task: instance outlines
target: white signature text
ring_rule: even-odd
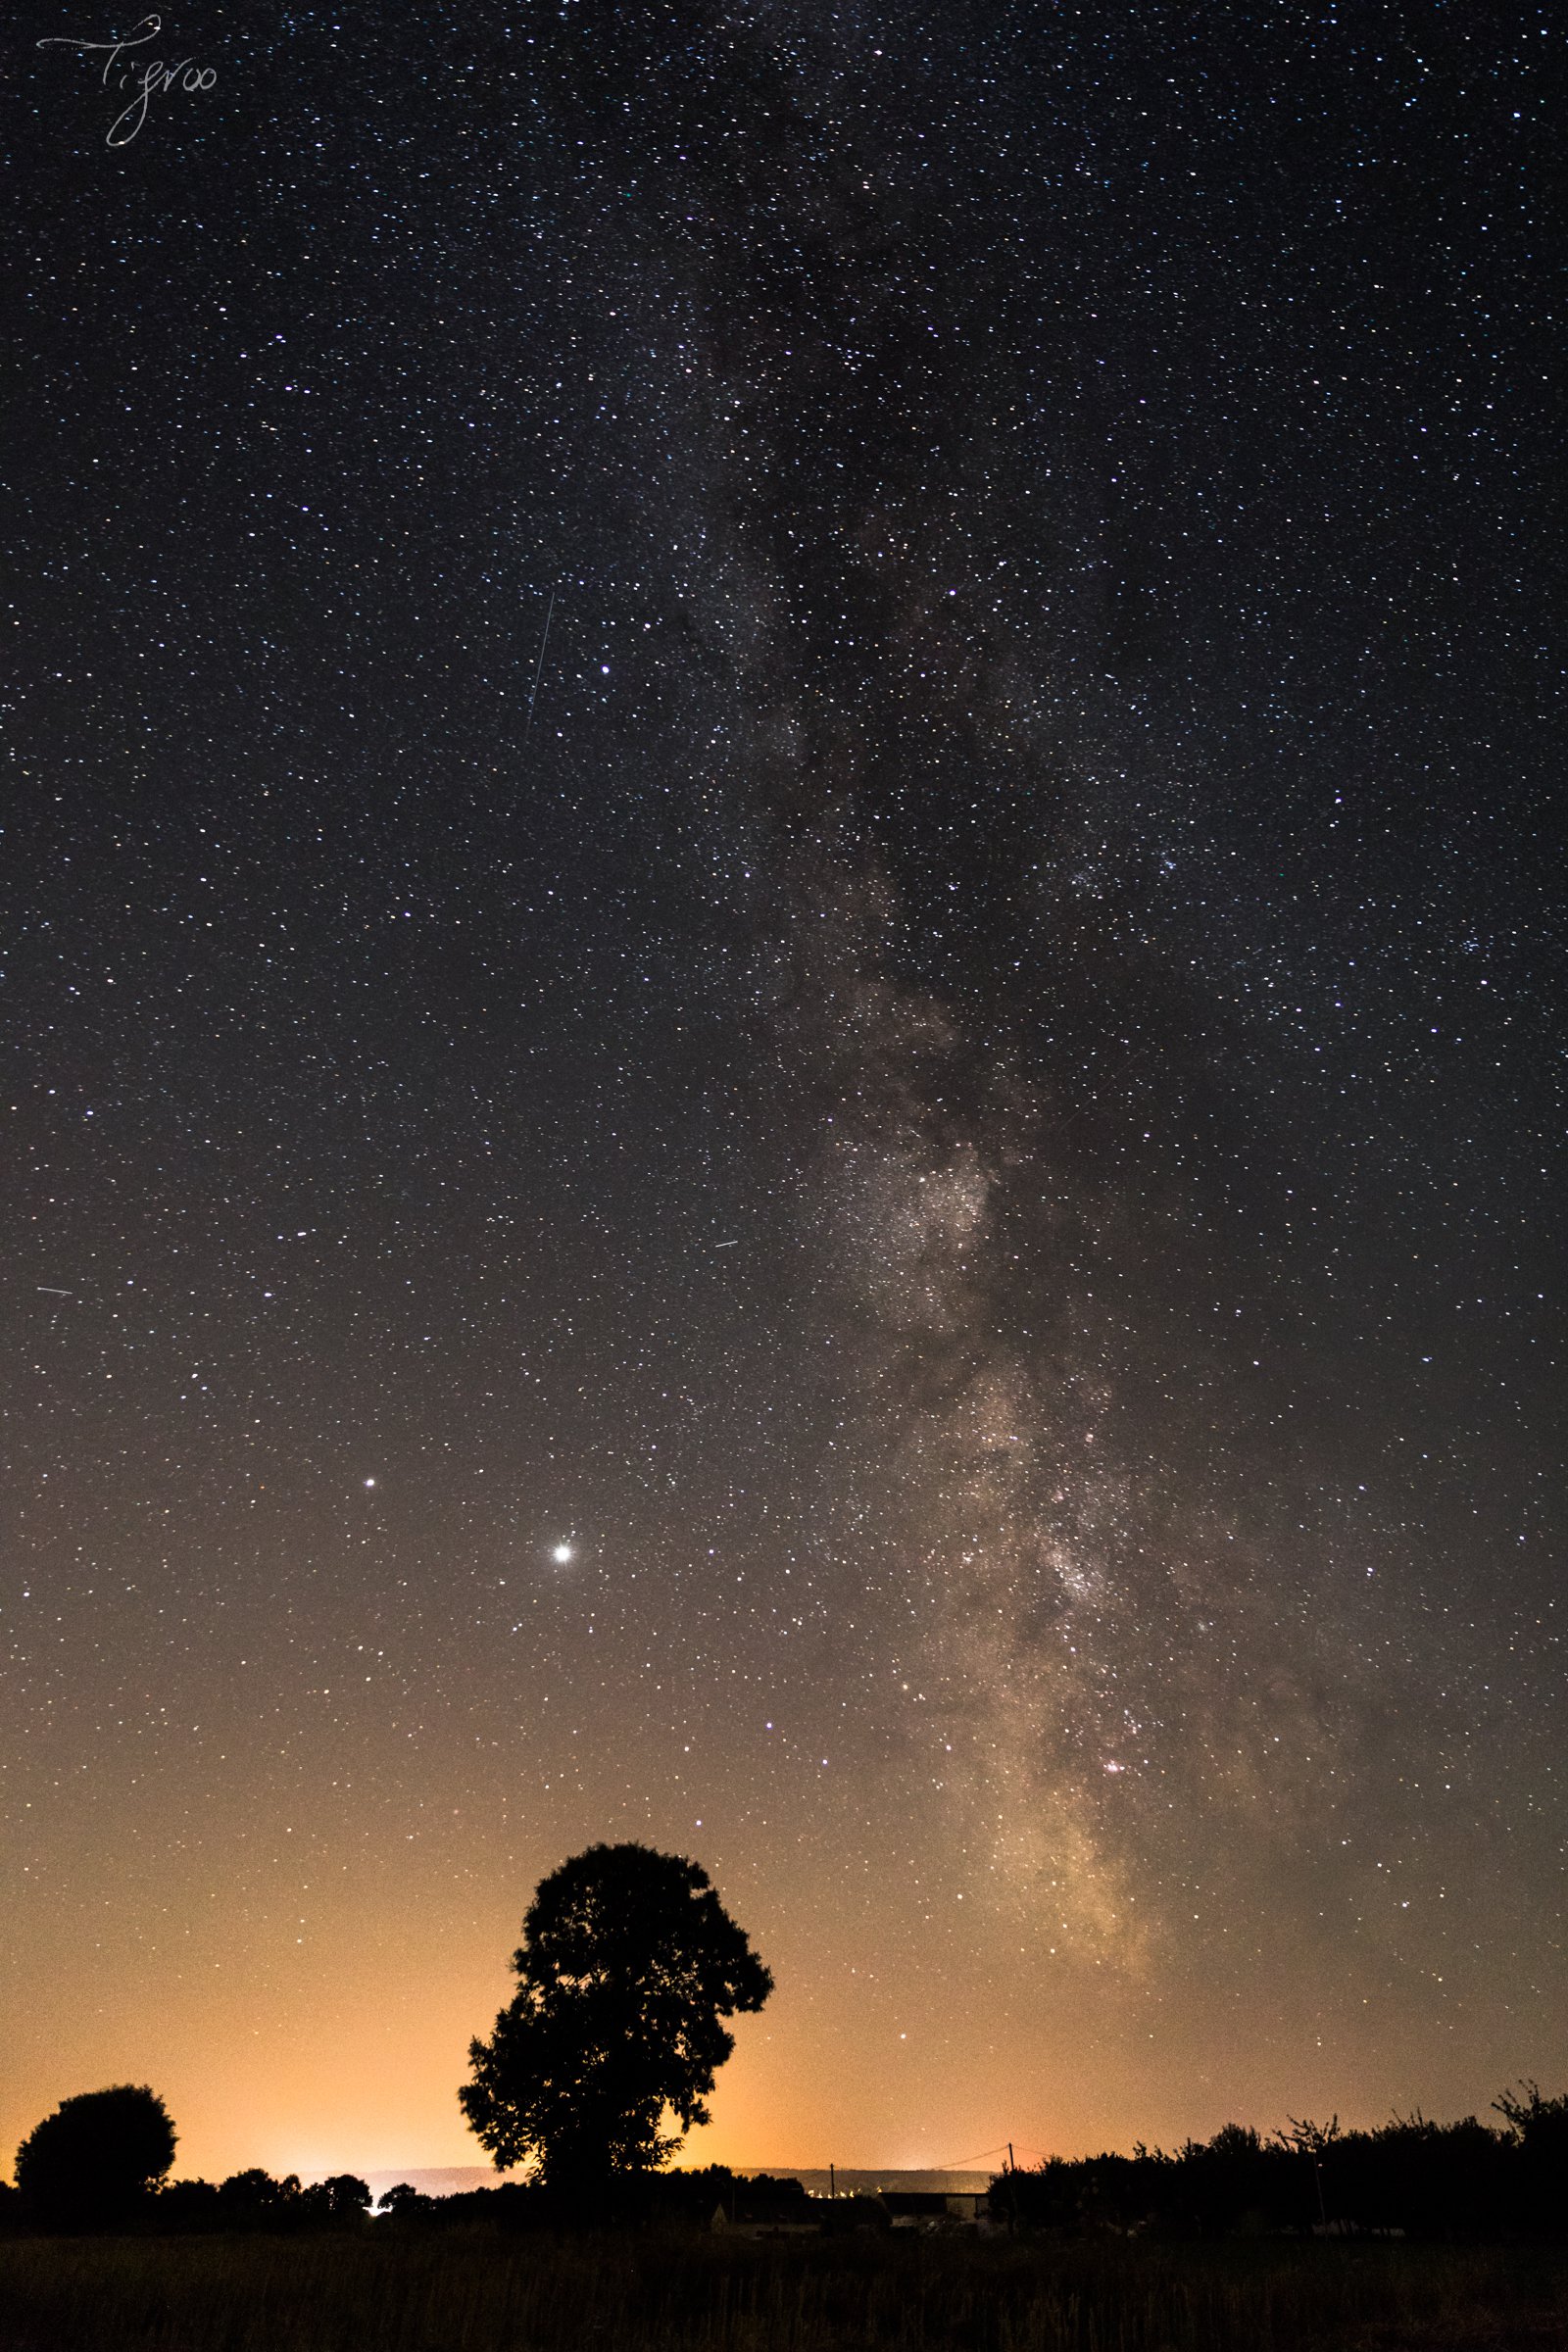
[[[142,61],[138,56],[122,67],[122,61],[159,37],[162,21],[158,14],[148,14],[129,36],[106,41],[56,35],[38,41],[37,46],[71,46],[84,52],[106,53],[101,85],[122,91],[129,87],[133,94],[108,129],[106,144],[121,147],[135,138],[145,122],[153,98],[176,90],[189,93],[211,90],[217,81],[216,70],[186,58],[168,65],[160,60]]]

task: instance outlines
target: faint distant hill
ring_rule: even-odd
[[[521,2173],[499,2174],[490,2166],[431,2167],[411,2166],[400,2170],[376,2170],[361,2176],[370,2189],[373,2199],[378,2199],[390,2186],[407,2181],[423,2194],[440,2197],[495,2186],[502,2180],[522,2179]]]
[[[950,2193],[984,2190],[993,2176],[989,2171],[838,2169],[835,2180],[839,2195],[874,2194],[883,2189]],[[437,2168],[414,2166],[400,2170],[378,2170],[362,2176],[377,2200],[392,2185],[405,2180],[426,2195],[442,2197],[494,2186],[502,2180],[522,2178],[520,2174],[500,2175],[487,2166],[443,2167]],[[799,2180],[809,2196],[829,2196],[830,2175],[826,2168],[803,2168],[777,2164],[765,2167],[734,2168],[741,2179],[760,2175]]]
[[[777,2165],[765,2168],[736,2168],[743,2179],[764,2170],[774,2176],[799,2180],[809,2195],[828,2197],[832,2179],[840,2195],[872,2195],[884,2190],[953,2194],[984,2191],[995,2175],[991,2171],[840,2168],[831,2177],[829,2170]]]

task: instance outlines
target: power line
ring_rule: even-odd
[[[1003,2142],[973,2155],[947,2163],[923,2166],[916,2169],[934,2171],[961,2171],[978,2164],[985,2158],[1008,2153],[1013,2143]],[[1026,2153],[1043,2155],[1044,2151],[1026,2148]]]

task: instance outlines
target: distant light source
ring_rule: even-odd
[[[574,1556],[573,1547],[568,1544],[563,1543],[553,1546],[552,1557],[557,1564],[568,1564]]]

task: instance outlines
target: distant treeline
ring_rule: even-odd
[[[1568,2241],[1568,2094],[1547,2098],[1531,2082],[1494,2103],[1500,2122],[1431,2123],[1419,2114],[1365,2132],[1297,2122],[1268,2140],[1239,2124],[1174,2151],[1137,2149],[1004,2172],[991,2181],[980,2227],[1032,2234],[1170,2238],[1379,2233],[1424,2239]],[[145,2088],[125,2086],[66,2102],[18,2151],[18,2187],[0,2186],[0,2230],[179,2235],[388,2231],[399,2234],[479,2228],[507,2232],[605,2228],[709,2228],[718,2220],[767,2233],[911,2227],[897,2198],[808,2199],[799,2180],[736,2176],[726,2168],[628,2174],[589,2189],[509,2182],[436,2199],[404,2182],[385,2192],[374,2211],[368,2183],[346,2173],[310,2185],[254,2168],[217,2182],[167,2180],[175,2138],[161,2101]],[[932,2198],[929,2226],[957,2227],[963,2200]]]
[[[1037,2169],[1010,2171],[993,2180],[988,2198],[993,2216],[1024,2229],[1069,2235],[1111,2233],[1201,2237],[1288,2232],[1385,2233],[1436,2239],[1568,2239],[1568,2095],[1549,2098],[1530,2082],[1494,2103],[1501,2125],[1490,2126],[1473,2117],[1443,2125],[1416,2115],[1364,2132],[1299,2122],[1266,2141],[1250,2129],[1229,2124],[1205,2143],[1190,2142],[1178,2150],[1050,2160]]]
[[[401,2182],[376,2201],[364,2180],[345,2174],[304,2186],[297,2176],[273,2177],[260,2169],[247,2170],[215,2183],[200,2179],[169,2181],[116,2198],[112,2207],[84,2196],[49,2203],[0,2183],[0,2233],[51,2228],[76,2233],[189,2234],[355,2232],[370,2227],[419,2230],[482,2227],[513,2231],[602,2226],[709,2226],[720,2206],[732,2217],[785,2206],[815,2219],[818,2212],[798,2180],[737,2176],[724,2166],[627,2177],[590,2195],[513,2181],[436,2198]],[[847,2228],[871,2210],[872,2200],[840,2200],[839,2222]]]
[[[217,2185],[202,2180],[179,2180],[104,2194],[96,2181],[50,2183],[44,2192],[0,2185],[0,2232],[8,2234],[39,2229],[74,2233],[156,2233],[340,2230],[368,2225],[373,2199],[366,2181],[347,2174],[304,2186],[295,2175],[277,2179],[257,2168],[233,2176]]]

